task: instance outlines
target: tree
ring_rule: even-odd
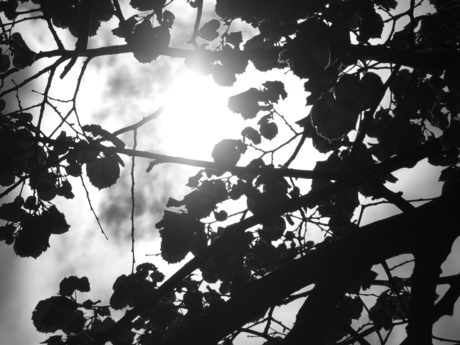
[[[76,293],[90,291],[88,278],[72,276],[62,279],[58,295],[39,302],[31,317],[37,331],[51,334],[46,344],[186,344],[238,343],[239,334],[250,334],[265,344],[369,344],[372,338],[384,343],[386,334],[397,328],[406,328],[405,344],[432,344],[432,327],[443,315],[451,315],[460,293],[458,276],[441,276],[441,267],[459,233],[460,64],[460,6],[454,1],[339,0],[279,1],[217,0],[213,19],[202,23],[203,0],[183,2],[197,11],[192,37],[181,49],[169,46],[175,17],[165,0],[130,0],[130,18],[116,0],[8,0],[0,2],[2,21],[0,71],[2,75],[0,134],[0,183],[4,188],[1,197],[14,196],[14,200],[0,206],[0,239],[21,257],[38,257],[48,249],[51,235],[62,235],[71,228],[56,203],[59,197],[73,198],[72,183],[75,178],[86,179],[100,190],[116,184],[126,157],[143,158],[152,160],[149,170],[164,162],[187,164],[203,168],[187,182],[191,190],[182,200],[169,199],[162,219],[156,225],[161,235],[161,258],[170,263],[182,262],[190,252],[194,256],[167,280],[152,262],[137,265],[130,274],[118,277],[107,303],[77,300]],[[100,56],[130,53],[141,63],[153,65],[160,56],[182,59],[187,67],[212,77],[218,86],[231,86],[250,64],[260,71],[282,69],[302,79],[308,93],[306,115],[300,120],[277,113],[276,106],[289,95],[281,81],[269,80],[230,97],[228,109],[254,125],[242,128],[241,139],[224,139],[215,145],[210,162],[178,158],[127,148],[119,135],[137,131],[162,111],[113,133],[96,124],[81,126],[75,102],[87,65]],[[421,161],[439,167],[439,179],[443,184],[441,195],[427,195],[419,207],[394,188],[394,172],[406,167],[414,176]],[[23,21],[44,23],[57,48],[36,52],[30,48],[32,35],[18,29]],[[399,214],[362,226],[360,212],[367,206],[385,202],[399,207]],[[74,96],[69,101],[52,99],[50,91],[57,81],[79,68]],[[89,48],[88,43],[108,21],[117,23],[110,33],[124,40],[124,44]],[[305,162],[299,151],[310,144],[326,157],[311,170],[289,168],[293,162]],[[410,254],[414,267],[410,278],[398,277],[386,261],[403,254]],[[34,80],[44,76],[47,81],[36,104],[23,108],[20,98]],[[278,307],[302,300],[292,327],[276,317]],[[255,33],[249,38],[233,29],[240,22],[252,25]],[[62,118],[50,131],[42,126],[51,111]],[[295,142],[285,163],[276,155],[280,149]],[[321,241],[312,242],[307,233],[312,227],[324,235]],[[239,199],[245,210],[233,214],[228,202]],[[436,286],[448,283],[451,287],[438,299]],[[237,166],[242,156],[252,155],[254,159],[246,166]],[[289,138],[277,134],[282,125],[291,130]],[[66,113],[57,104],[67,102],[73,106]],[[364,297],[368,289],[379,292],[375,298]],[[281,143],[272,150],[264,149],[273,140]],[[61,39],[69,33],[73,47]],[[380,266],[387,278],[377,280]]]

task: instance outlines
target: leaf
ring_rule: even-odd
[[[263,92],[265,97],[266,97],[266,100],[272,103],[277,103],[280,98],[284,100],[287,96],[287,94],[285,90],[284,85],[281,81],[268,81],[262,84],[265,89]]]
[[[72,199],[76,196],[72,193],[72,186],[68,180],[63,180],[65,181],[62,181],[60,186],[57,189],[57,195],[65,197],[67,199]]]
[[[67,174],[74,177],[78,177],[81,176],[82,172],[82,168],[80,164],[77,163],[73,163],[65,167],[65,170]]]
[[[115,36],[126,39],[133,31],[135,26],[137,23],[139,16],[137,15],[133,15],[125,21],[124,25],[122,28],[121,24],[116,28],[112,30],[112,32]]]
[[[312,108],[310,113],[312,122],[318,134],[329,141],[342,138],[355,128],[359,113],[358,111],[350,110],[346,103],[335,100],[329,92],[321,98],[315,104]]]
[[[86,169],[87,175],[92,185],[99,189],[101,189],[109,187],[116,183],[116,182],[120,176],[120,167],[117,159],[113,156],[107,156],[102,158],[98,158],[86,164]]]
[[[116,136],[104,129],[99,125],[92,124],[90,125],[85,125],[81,128],[86,132],[90,132],[94,137],[99,137],[99,136],[105,140],[112,142],[117,148],[123,148],[125,147],[125,143],[120,139]]]
[[[243,144],[241,140],[225,139],[216,144],[212,152],[212,156],[215,163],[224,165],[235,166],[241,157],[241,153],[245,150],[245,144]]]
[[[183,202],[187,210],[188,214],[190,214],[193,218],[198,219],[204,218],[210,215],[210,214],[215,208],[218,201],[211,195],[200,190],[195,190],[185,196]]]
[[[48,339],[40,343],[40,344],[55,345],[65,345],[65,341],[62,340],[62,335],[55,335],[48,338]]]
[[[285,218],[279,217],[277,219],[270,221],[264,223],[262,229],[260,233],[261,237],[262,238],[267,241],[277,241],[283,236],[286,229],[286,223],[284,219]]]
[[[377,5],[381,6],[387,10],[388,11],[391,9],[396,9],[397,5],[397,1],[395,0],[374,0],[374,1]]]
[[[228,215],[228,213],[224,210],[222,210],[218,212],[214,212],[214,216],[217,222],[218,221],[225,221],[227,219]]]
[[[176,213],[169,211],[165,211],[162,220],[156,224],[156,228],[160,229],[161,243],[161,254],[164,260],[170,263],[177,263],[184,259],[191,250],[195,233],[204,229],[204,224],[195,219],[187,213]]]
[[[75,290],[77,290],[81,292],[89,292],[90,290],[90,285],[89,281],[87,277],[78,278],[77,276],[71,276],[65,278],[61,281],[60,286],[59,294],[63,296],[71,296],[74,294]]]
[[[6,203],[0,206],[0,219],[6,220],[6,221],[14,223],[19,222],[27,218],[28,214],[25,210],[21,208],[23,204],[23,200],[22,202],[18,199],[16,199],[16,200],[10,203]]]
[[[31,257],[36,258],[39,256],[49,248],[49,240],[51,233],[51,227],[46,216],[37,215],[21,223],[22,230],[19,231],[14,243],[13,247],[16,254],[21,257]]]
[[[359,97],[360,90],[359,85],[359,78],[357,74],[345,74],[341,76],[335,88],[335,94],[334,92],[335,99],[340,101],[345,100],[349,100],[356,101],[357,97]]]
[[[307,138],[311,138],[314,147],[318,152],[322,153],[326,153],[337,149],[342,146],[342,140],[335,140],[331,142],[327,139],[323,138],[322,136],[318,135],[317,131],[313,125],[311,119],[311,113],[301,120],[304,125],[304,132]]]
[[[276,123],[271,121],[271,115],[266,115],[261,118],[258,123],[259,125],[259,131],[261,135],[265,138],[269,140],[271,140],[277,136],[278,132],[278,128],[276,124]]]
[[[36,189],[38,197],[42,200],[47,201],[51,201],[57,194],[57,186],[56,188],[57,179],[56,174],[52,172],[45,171],[37,176],[37,177],[30,180],[31,187]]]
[[[157,283],[161,282],[165,279],[165,275],[159,271],[155,271],[150,274],[150,278],[151,278],[153,283],[156,285],[157,285]]]
[[[187,309],[192,312],[200,312],[204,310],[203,303],[203,295],[201,291],[198,291],[194,292],[189,292],[185,293],[183,298],[183,302]]]
[[[362,77],[359,83],[360,94],[356,101],[360,106],[362,110],[364,110],[376,106],[376,102],[380,102],[380,94],[383,88],[383,83],[381,77],[374,73],[368,72]]]
[[[166,0],[130,0],[130,5],[134,8],[140,11],[142,11],[159,10],[165,6]]]
[[[217,203],[219,203],[225,201],[228,197],[228,191],[227,191],[225,183],[221,180],[206,180],[202,182],[203,183],[199,186],[199,190],[208,195]]]
[[[184,205],[184,201],[180,201],[175,199],[171,197],[170,197],[167,202],[165,206],[169,208],[172,207],[180,207]]]
[[[444,131],[440,139],[444,151],[447,151],[453,147],[458,148],[460,148],[460,122],[457,118],[453,118],[450,123],[448,128]]]
[[[377,273],[371,270],[368,271],[362,275],[354,282],[360,286],[353,292],[355,293],[359,292],[359,289],[362,289],[364,291],[369,289],[372,285],[372,284],[378,275]]]
[[[31,50],[29,48],[23,39],[20,33],[15,32],[11,36],[10,45],[13,55],[13,64],[16,68],[21,69],[32,65],[35,60],[36,54]]]
[[[204,24],[199,30],[198,33],[200,37],[208,41],[212,41],[217,38],[220,34],[216,31],[220,28],[220,21],[216,19],[212,19]]]
[[[229,68],[227,68],[221,65],[218,64],[213,66],[212,71],[211,71],[213,79],[216,84],[220,86],[232,86],[236,81],[236,76],[234,72]]]
[[[64,214],[57,209],[55,205],[49,207],[47,211],[42,212],[40,219],[44,222],[44,226],[48,227],[50,233],[55,234],[62,234],[68,231],[70,227],[67,223]]]
[[[61,296],[56,296],[40,301],[35,308],[32,314],[32,321],[38,332],[47,333],[53,333],[63,328],[67,320],[73,312],[77,311],[78,306],[76,302]]]
[[[162,14],[160,22],[161,26],[171,29],[174,23],[175,19],[175,15],[171,12],[167,10],[164,10]]]
[[[363,11],[362,18],[359,29],[361,34],[357,37],[362,43],[366,42],[370,39],[374,38],[376,39],[381,38],[384,26],[383,20],[381,16],[377,13],[372,5],[368,5],[370,6],[365,6]]]
[[[7,71],[10,67],[10,57],[7,55],[0,55],[0,73],[3,73]]]
[[[258,102],[263,101],[263,94],[259,89],[251,88],[246,91],[236,95],[230,97],[228,101],[228,106],[231,111],[241,114],[245,120],[250,119],[256,117],[258,112],[262,109]]]
[[[261,136],[259,132],[253,128],[251,127],[246,127],[241,133],[242,136],[249,139],[250,140],[256,145],[260,144],[261,142]]]
[[[231,44],[237,49],[239,49],[239,45],[243,42],[242,32],[240,31],[236,32],[232,32],[228,34],[225,36],[226,40],[226,42]]]
[[[153,27],[149,19],[145,18],[140,24],[136,25],[131,36],[129,36],[128,43],[132,45],[134,57],[141,63],[150,63],[158,58],[162,49],[168,47],[170,42],[171,37],[169,29],[165,26],[161,26]]]
[[[13,236],[16,230],[16,228],[14,225],[10,224],[9,225],[1,226],[0,227],[0,241],[5,241],[5,243],[9,245],[13,243],[14,241],[14,236]]]
[[[189,177],[188,181],[186,185],[187,187],[194,188],[198,186],[199,182],[203,175],[203,170],[200,170],[196,175]]]
[[[110,299],[110,305],[113,309],[118,310],[122,309],[128,306],[130,303],[131,296],[130,295],[130,291],[132,291],[133,283],[132,279],[124,274],[116,279],[113,285],[113,289],[114,291]]]

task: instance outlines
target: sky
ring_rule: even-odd
[[[152,65],[140,65],[129,53],[123,56],[97,59],[89,67],[79,95],[78,109],[83,124],[98,123],[108,130],[113,131],[136,122],[163,106],[165,110],[157,119],[145,125],[139,132],[139,149],[153,152],[197,159],[210,160],[213,146],[223,138],[240,139],[240,131],[247,125],[240,116],[229,111],[226,106],[228,97],[268,80],[284,80],[289,97],[276,108],[288,117],[289,122],[294,122],[306,116],[305,97],[302,81],[283,71],[276,71],[266,74],[252,70],[240,77],[233,88],[216,87],[211,78],[200,76],[184,68],[182,61],[160,58]],[[52,237],[51,248],[36,260],[17,258],[11,247],[0,245],[0,340],[3,345],[37,344],[48,337],[36,332],[30,319],[32,311],[39,300],[50,297],[58,292],[60,279],[70,275],[87,276],[91,284],[91,292],[80,297],[96,300],[107,298],[117,276],[131,272],[130,214],[126,212],[126,206],[131,204],[128,196],[130,163],[127,159],[122,179],[114,188],[100,192],[87,183],[93,205],[109,240],[103,236],[91,211],[80,182],[76,179],[71,181],[77,198],[69,201],[59,197],[57,204],[63,211],[71,228],[67,234]],[[187,178],[196,172],[197,168],[166,164],[155,167],[151,173],[144,173],[149,161],[137,160],[136,191],[137,204],[136,227],[137,239],[135,249],[137,263],[152,261],[168,274],[179,266],[163,264],[155,255],[159,252],[159,238],[154,226],[161,218],[168,196],[181,199],[186,191]],[[403,170],[395,174],[400,180],[393,190],[404,190],[406,199],[415,199],[426,195],[427,188],[436,184],[436,172],[427,165],[421,165],[416,179]],[[378,220],[396,212],[393,207],[368,208],[363,219],[364,223]],[[320,156],[310,150],[303,150],[300,155],[306,159],[293,162],[292,168],[312,169]],[[444,266],[446,273],[460,271],[458,256],[460,244],[455,242],[456,256],[452,256]],[[194,22],[193,11],[185,11],[181,1],[181,11],[170,9],[176,16],[176,23]],[[185,35],[191,35],[192,25],[178,26],[173,33],[173,45]],[[68,84],[78,71],[76,67],[55,89],[64,93],[72,91]],[[109,32],[115,22],[102,29],[104,44],[112,43]],[[438,330],[453,337],[460,337],[458,332],[444,332],[446,325]],[[208,12],[213,9],[212,2],[206,2],[204,23]],[[132,145],[132,137],[126,134],[123,138],[128,145]],[[281,313],[292,318],[295,314],[284,308]],[[444,324],[458,326],[458,320],[446,320]],[[251,35],[250,28],[241,26],[245,35]],[[49,125],[56,119],[51,117]],[[71,38],[67,40],[71,47]],[[439,191],[433,190],[433,196]]]

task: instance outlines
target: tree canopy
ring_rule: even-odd
[[[133,265],[133,271],[115,279],[112,296],[101,296],[99,302],[84,298],[91,286],[87,277],[64,276],[57,295],[38,302],[31,319],[38,332],[46,333],[48,345],[126,344],[239,344],[246,333],[254,344],[386,344],[391,333],[399,329],[404,335],[401,344],[431,344],[444,336],[433,334],[433,325],[446,315],[454,316],[454,305],[460,295],[459,276],[442,274],[441,268],[460,232],[459,220],[460,75],[460,6],[456,1],[338,0],[217,0],[210,20],[203,20],[204,0],[130,0],[129,4],[113,0],[5,0],[0,3],[1,88],[0,93],[0,199],[0,240],[20,257],[37,258],[49,249],[51,236],[63,236],[72,228],[59,206],[60,198],[73,199],[72,184],[80,178],[100,190],[115,186],[123,169],[130,169],[134,186],[135,159],[151,160],[148,172],[165,163],[187,164],[201,169],[188,180],[189,193],[180,200],[170,197],[156,226],[161,238],[161,260],[183,264],[168,280],[153,261]],[[106,55],[132,54],[138,63],[155,65],[162,58],[181,59],[187,68],[211,77],[218,86],[231,87],[250,65],[262,72],[279,69],[302,80],[303,90],[307,92],[305,107],[283,115],[276,109],[289,95],[282,80],[268,80],[229,97],[228,108],[247,123],[238,139],[223,138],[211,149],[213,162],[174,157],[135,146],[128,148],[121,136],[130,132],[135,136],[147,122],[155,120],[162,110],[113,133],[99,124],[81,125],[76,100],[88,65]],[[404,168],[416,180],[421,164],[436,166],[443,191],[435,195],[428,188],[438,181],[428,181],[423,200],[409,200],[395,185],[397,172]],[[175,27],[181,26],[170,7],[173,2],[194,10],[188,37],[179,44],[172,44]],[[367,206],[386,203],[399,208],[399,214],[365,224],[361,220]],[[55,99],[52,92],[59,80],[77,75],[71,99]],[[311,147],[324,156],[308,171],[304,148]],[[405,254],[404,265],[411,275],[400,277],[390,260]],[[93,46],[102,31],[116,37],[121,44]],[[43,25],[46,34],[23,29],[24,23]],[[289,324],[279,313],[287,307],[296,320]],[[44,79],[43,90],[30,89],[38,78]],[[38,47],[45,39],[39,35],[47,35],[55,45]],[[250,157],[250,164],[238,165],[243,157]],[[131,167],[126,167],[122,156],[132,159]],[[449,286],[438,297],[438,285]],[[23,101],[33,93],[33,105]],[[290,153],[278,154],[288,146]]]

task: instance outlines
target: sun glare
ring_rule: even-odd
[[[233,94],[231,89],[217,86],[210,77],[205,77],[190,71],[184,71],[173,84],[164,98],[164,111],[158,119],[158,124],[160,129],[162,153],[172,155],[206,160],[210,160],[213,147],[216,143],[225,138],[239,138],[241,129],[241,121],[239,116],[229,111],[227,107],[228,97]]]

